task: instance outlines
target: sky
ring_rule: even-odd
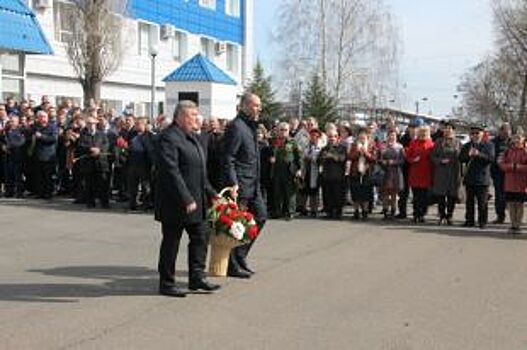
[[[385,0],[385,4],[390,8],[399,29],[402,52],[400,60],[401,97],[391,107],[415,112],[416,101],[420,101],[420,111],[426,113],[431,112],[435,115],[441,116],[451,113],[452,107],[459,105],[460,101],[453,96],[457,94],[456,88],[462,75],[469,69],[492,52],[494,37],[491,8],[488,0]],[[275,74],[277,52],[270,39],[270,33],[276,26],[276,11],[281,2],[280,0],[255,0],[255,32],[256,54],[269,74]]]

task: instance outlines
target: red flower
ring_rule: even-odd
[[[229,208],[235,210],[233,209],[237,209],[237,207],[236,203],[232,202],[229,202],[228,205]]]
[[[233,220],[229,217],[225,215],[221,215],[219,218],[220,223],[230,229],[233,224]]]
[[[128,148],[128,143],[123,137],[119,137],[116,141],[116,146],[119,148]]]
[[[218,212],[220,212],[224,210],[225,209],[225,205],[224,204],[220,204],[216,206],[215,210]]]
[[[254,216],[254,215],[249,212],[245,212],[245,218],[248,222],[249,221],[253,220]]]
[[[259,233],[259,227],[256,225],[252,226],[251,226],[248,231],[248,235],[250,240],[253,240],[257,237]]]

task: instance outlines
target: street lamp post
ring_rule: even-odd
[[[299,83],[299,98],[298,113],[298,117],[301,121],[303,118],[303,102],[302,98],[303,90],[303,84],[301,80]]]

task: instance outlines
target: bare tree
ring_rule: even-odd
[[[521,90],[518,113],[519,120],[525,125],[527,125],[526,111],[527,105],[527,2],[523,0],[499,0],[494,2],[494,14],[498,35],[498,46],[502,56],[506,58],[511,70],[515,71],[517,75],[521,77]]]
[[[294,89],[297,85],[299,80],[307,82],[313,74],[318,74],[325,86],[326,90],[340,102],[351,102],[359,99],[371,101],[373,96],[383,94],[396,79],[399,41],[395,24],[383,0],[322,0],[316,1],[286,0],[279,15],[280,22],[275,39],[281,49],[280,66],[282,70],[279,75],[289,83],[284,85]]]
[[[68,19],[72,21],[71,26],[73,30],[72,38],[68,41],[66,49],[68,58],[76,73],[83,90],[85,106],[88,106],[91,100],[99,101],[102,82],[118,68],[123,59],[123,45],[121,33],[122,18],[111,10],[127,8],[122,1],[108,0],[72,0],[75,15]]]

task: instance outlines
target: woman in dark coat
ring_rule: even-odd
[[[351,194],[354,207],[354,219],[358,219],[361,215],[363,220],[367,219],[369,203],[373,195],[373,184],[371,176],[376,159],[376,149],[372,141],[369,137],[366,130],[361,130],[358,135],[356,141],[352,146],[349,152],[348,157],[351,162],[351,176],[350,180],[351,186]]]
[[[450,123],[445,123],[442,133],[442,137],[438,139],[431,154],[431,160],[434,166],[433,187],[433,193],[437,198],[439,209],[439,226],[446,222],[448,225],[452,225],[452,218],[456,203],[459,198],[459,190],[461,182],[461,167],[459,159],[459,155],[461,150],[461,143],[456,139],[454,125]]]

